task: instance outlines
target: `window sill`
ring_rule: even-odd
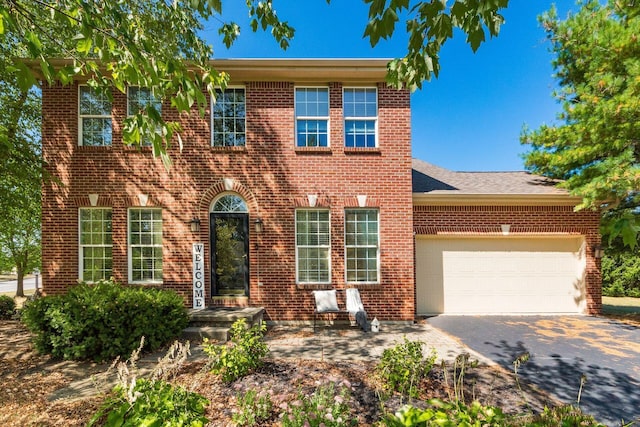
[[[297,283],[296,286],[297,289],[306,290],[330,290],[334,289],[333,285],[330,283],[319,283],[313,284]]]
[[[298,154],[331,154],[332,152],[331,147],[295,147],[295,152]]]
[[[367,290],[382,289],[382,284],[380,283],[366,283],[350,282],[346,284],[347,289],[348,288],[355,288],[361,290]]]
[[[102,149],[112,149],[113,145],[78,145],[77,147],[82,150]]]
[[[247,150],[246,146],[211,146],[210,149],[215,152],[234,152],[245,153],[248,151]]]
[[[380,155],[381,151],[379,147],[345,147],[344,150],[345,154],[365,154]]]
[[[156,282],[158,281],[150,282],[139,282],[141,281],[135,282],[131,281],[130,280],[129,285],[133,286],[148,287],[161,287],[163,286],[163,282]]]

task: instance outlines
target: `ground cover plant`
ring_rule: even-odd
[[[240,319],[233,324],[229,333],[231,339],[228,343],[219,344],[212,342],[205,338],[203,345],[204,352],[209,355],[211,362],[211,371],[216,374],[219,374],[225,382],[230,382],[242,377],[261,366],[265,357],[268,353],[268,347],[264,341],[264,335],[266,332],[266,323],[261,323],[248,327],[245,319]]]
[[[436,350],[432,350],[429,356],[425,356],[423,352],[424,343],[420,341],[410,341],[405,337],[403,342],[384,350],[380,361],[376,367],[376,372],[379,376],[385,390],[390,391],[395,391],[413,397],[418,397],[420,384],[425,377],[430,373],[437,358]]]
[[[138,348],[127,361],[115,363],[118,373],[118,383],[107,396],[100,408],[90,420],[86,427],[100,426],[117,427],[159,426],[202,427],[209,421],[204,415],[205,408],[210,402],[199,394],[169,382],[185,363],[190,352],[189,343],[183,344],[177,341],[169,348],[166,354],[158,363],[148,378],[141,378],[136,365],[144,344],[143,337]]]
[[[70,287],[67,294],[41,297],[26,304],[22,311],[22,320],[34,335],[34,343],[37,351],[64,359],[92,359],[96,361],[112,360],[117,357],[127,357],[138,347],[141,337],[145,337],[145,350],[155,350],[179,336],[188,323],[188,316],[181,297],[174,292],[160,289],[121,285],[113,281],[101,281],[92,285],[83,283]]]

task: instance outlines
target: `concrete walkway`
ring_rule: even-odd
[[[340,326],[318,327],[315,334],[310,326],[289,326],[279,325],[272,328],[266,338],[270,351],[270,357],[277,358],[309,359],[314,360],[379,360],[385,348],[390,348],[403,341],[403,337],[413,341],[417,340],[426,343],[426,354],[432,347],[436,350],[439,362],[443,360],[451,363],[460,353],[469,353],[472,359],[478,360],[481,364],[496,364],[493,361],[470,349],[449,335],[428,324],[406,324],[382,323],[379,333],[363,332],[357,327]]]
[[[472,359],[477,360],[482,364],[495,364],[491,360],[468,348],[452,337],[428,324],[390,324],[382,323],[379,333],[363,332],[357,327],[351,327],[344,325],[318,327],[314,334],[312,326],[275,325],[270,328],[265,340],[270,349],[269,358],[280,359],[305,359],[323,361],[343,361],[347,360],[374,361],[380,358],[384,350],[402,342],[404,337],[413,341],[418,340],[425,343],[425,355],[433,348],[437,351],[438,363],[442,360],[452,362],[460,353],[469,353]],[[50,402],[60,399],[75,400],[97,395],[100,390],[107,392],[116,383],[116,370],[105,373],[109,365],[104,365],[104,371],[92,375],[88,372],[78,380],[70,383],[68,387],[58,390],[49,396]],[[144,356],[138,363],[139,373],[143,375],[150,372],[160,358],[164,356],[163,351]],[[201,360],[207,357],[200,344],[192,344],[190,360]],[[81,363],[65,362],[80,370],[85,366]]]

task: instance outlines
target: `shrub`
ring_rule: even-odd
[[[631,297],[640,297],[640,257],[635,253],[606,254],[602,259],[603,295],[607,296],[618,297],[626,296]]]
[[[227,382],[231,382],[246,375],[257,368],[262,365],[264,357],[268,354],[268,347],[264,341],[264,335],[266,331],[266,325],[262,323],[247,328],[246,319],[239,319],[232,326],[230,332],[230,342],[223,344],[214,344],[205,339],[203,343],[203,349],[211,360],[211,371],[222,376],[223,381]]]
[[[91,359],[100,361],[128,355],[138,347],[141,337],[145,337],[145,350],[155,350],[179,335],[188,323],[188,316],[181,297],[172,291],[132,286],[123,286],[111,281],[102,281],[93,285],[81,284],[70,288],[67,294],[36,299],[25,306],[22,315],[22,320],[35,336],[34,343],[38,351],[67,359]]]
[[[113,426],[189,426],[194,427],[203,426],[209,421],[204,415],[205,409],[209,402],[206,398],[198,394],[161,380],[136,379],[134,387],[127,390],[121,385],[115,386],[113,395],[107,399],[88,423],[88,427],[96,425]]]
[[[528,427],[544,427],[567,426],[598,427],[605,427],[604,425],[595,421],[592,416],[585,414],[577,407],[570,405],[565,405],[552,408],[545,408],[543,412],[521,425]]]
[[[395,347],[389,348],[384,350],[380,361],[376,366],[376,373],[382,380],[386,388],[391,391],[397,391],[404,395],[408,395],[412,397],[418,397],[418,387],[420,383],[429,373],[433,367],[437,356],[434,348],[428,357],[425,357],[423,353],[423,342],[419,341],[410,341],[405,337],[403,343],[399,343]]]
[[[14,299],[8,296],[4,295],[0,295],[0,319],[10,319],[14,315],[16,306]]]
[[[342,386],[336,394],[334,383],[318,387],[312,395],[308,396],[300,392],[296,401],[290,402],[287,406],[285,411],[281,416],[281,423],[282,427],[316,427],[321,426],[330,427],[353,426],[357,425],[357,419],[351,416],[349,407],[350,393],[348,387]]]
[[[253,426],[265,422],[271,418],[273,409],[273,404],[268,393],[262,392],[258,393],[254,390],[250,390],[238,397],[238,410],[232,414],[232,421],[240,426]]]
[[[494,427],[510,425],[507,420],[501,409],[493,406],[484,406],[476,401],[467,406],[463,401],[451,402],[447,402],[437,399],[431,399],[426,402],[431,406],[423,410],[408,405],[403,407],[394,415],[390,415],[385,418],[383,422],[385,426],[392,427],[415,427],[448,426],[473,426]]]

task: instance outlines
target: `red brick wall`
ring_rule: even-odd
[[[600,243],[599,224],[599,213],[594,211],[584,211],[574,212],[573,206],[413,206],[414,233],[422,235],[451,234],[475,236],[501,235],[501,224],[510,224],[510,236],[557,234],[581,235],[585,237],[587,247],[586,254],[586,306],[588,314],[600,314],[602,306],[600,260],[594,258],[592,248]]]
[[[163,106],[165,118],[182,122],[184,149],[180,152],[176,143],[169,151],[174,164],[168,172],[148,148],[138,149],[122,146],[121,124],[126,112],[126,95],[115,92],[113,107],[113,145],[108,147],[78,147],[77,86],[44,86],[43,91],[43,151],[48,170],[56,180],[44,184],[42,229],[43,251],[43,288],[46,293],[60,293],[78,280],[78,208],[89,205],[88,194],[99,193],[98,206],[112,207],[114,276],[119,282],[127,283],[127,208],[139,206],[137,194],[149,194],[148,207],[161,207],[163,211],[164,287],[176,290],[191,304],[191,249],[194,242],[205,243],[207,297],[210,283],[209,209],[214,198],[224,191],[223,178],[232,178],[233,189],[244,197],[249,207],[250,222],[260,216],[265,228],[259,237],[250,229],[250,305],[265,307],[268,320],[310,319],[314,310],[310,288],[295,285],[294,213],[297,206],[306,205],[307,194],[318,194],[320,205],[330,208],[332,240],[332,288],[346,288],[344,273],[344,208],[357,207],[356,195],[368,195],[367,205],[380,209],[381,284],[359,286],[364,304],[371,316],[389,320],[411,320],[414,315],[414,297],[411,180],[410,97],[408,91],[397,91],[378,83],[379,111],[379,149],[345,149],[343,139],[342,104],[342,83],[330,83],[331,149],[295,149],[294,144],[294,84],[289,82],[251,82],[246,84],[247,143],[245,148],[215,148],[210,146],[210,110],[203,119],[196,113],[180,116],[167,105]],[[201,232],[196,236],[189,230],[189,222],[196,215],[202,222]]]

